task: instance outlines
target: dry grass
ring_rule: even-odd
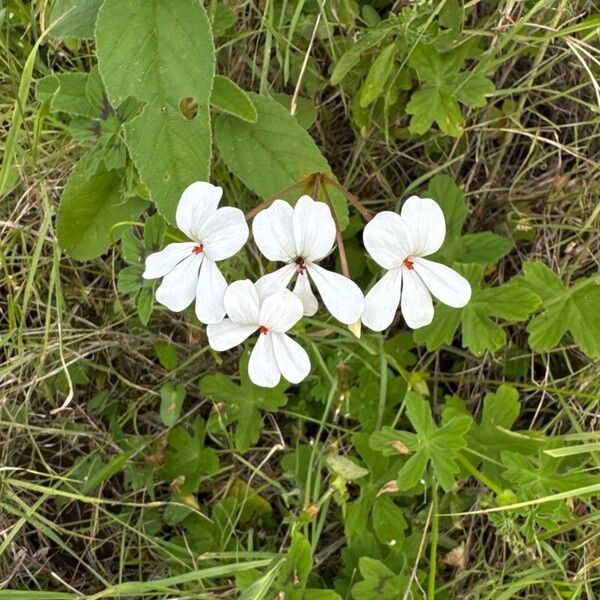
[[[62,186],[81,149],[69,140],[59,119],[38,113],[38,104],[30,97],[15,162],[17,182],[0,206],[0,324],[0,588],[92,594],[124,581],[144,582],[227,563],[228,554],[201,558],[170,543],[171,538],[184,532],[176,525],[156,535],[157,518],[172,496],[167,484],[132,486],[127,477],[150,475],[165,432],[157,416],[160,385],[170,377],[189,384],[183,421],[216,409],[197,392],[198,375],[215,367],[214,359],[202,346],[202,333],[179,317],[160,312],[148,330],[136,324],[133,307],[119,299],[115,281],[120,259],[117,251],[83,265],[61,255],[52,225]],[[378,126],[361,138],[349,123],[350,98],[329,86],[312,98],[321,116],[311,132],[341,178],[373,208],[393,206],[414,185],[443,170],[464,184],[471,207],[469,230],[493,229],[505,233],[507,220],[519,244],[490,277],[499,284],[518,272],[524,260],[541,259],[568,281],[599,272],[600,124],[598,117],[598,55],[595,36],[583,43],[573,35],[556,35],[534,18],[513,41],[509,55],[492,73],[499,92],[488,108],[470,112],[465,135],[457,141],[434,135],[419,139],[387,141]],[[447,593],[463,600],[491,598],[598,598],[598,513],[593,501],[574,501],[578,516],[556,537],[526,548],[516,520],[475,516],[461,519],[459,532],[448,520],[447,532],[464,539],[466,569],[447,572]],[[504,379],[509,359],[525,361],[528,375],[517,380],[523,406],[521,428],[536,428],[558,437],[599,430],[600,368],[571,343],[542,356],[523,352],[524,326],[511,327],[506,352],[475,359],[455,347],[433,358],[422,352],[417,367],[428,367],[446,391],[459,391],[476,413],[483,395]],[[281,478],[279,439],[300,428],[299,439],[307,443],[323,423],[323,443],[348,447],[347,422],[319,405],[304,416],[294,412],[265,417],[260,446],[241,457],[231,446],[220,444],[221,468],[206,487],[203,505],[210,506],[225,495],[237,479],[252,479],[258,491],[272,502],[279,520],[287,514],[282,491],[296,502],[293,484]],[[292,93],[295,84],[275,55],[265,60],[266,19],[257,3],[248,2],[240,10],[239,38],[220,52],[220,70],[252,90],[273,81],[277,90]],[[0,88],[2,114],[9,114],[25,58],[39,27],[4,27],[2,35],[9,51]],[[326,508],[317,553],[320,574],[329,579],[339,570],[342,529],[335,508]],[[270,527],[271,539],[234,529],[247,551],[238,555],[242,560],[261,560],[287,545],[287,527]],[[66,70],[91,64],[91,46],[61,55],[59,46],[44,47],[33,75],[40,78],[49,68]],[[193,591],[153,591],[153,598],[234,597],[234,576],[226,569]],[[590,1],[549,3],[558,30],[594,11]],[[78,482],[123,452],[130,452],[131,472],[119,469],[97,487],[88,490]],[[501,22],[490,21],[485,35],[499,36],[526,16],[522,4],[500,3]],[[177,371],[169,373],[154,359],[152,348],[159,339],[173,341],[181,360]],[[335,46],[327,39],[316,42],[313,65],[326,75]],[[320,500],[329,492],[327,482],[316,480],[307,496]],[[304,38],[294,38],[289,54],[302,57]],[[106,597],[143,597],[140,592],[114,592]],[[37,17],[45,2],[34,2],[30,8]],[[457,373],[453,359],[464,357],[464,366]],[[294,32],[276,31],[284,40]]]

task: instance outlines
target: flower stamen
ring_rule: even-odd
[[[198,244],[192,248],[192,253],[196,255],[197,255],[203,252],[203,244]]]
[[[267,334],[269,330],[268,328],[264,326],[260,326],[259,330],[259,334]]]
[[[407,258],[403,261],[404,267],[405,265],[408,270],[413,270],[414,268],[414,261],[408,258]]]
[[[296,264],[297,268],[297,270],[296,268],[298,274],[303,274],[306,270],[306,266],[305,261],[303,257],[299,256],[294,259],[294,263]]]

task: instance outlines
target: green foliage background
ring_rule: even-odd
[[[198,0],[7,0],[0,8],[3,53],[0,98],[2,109],[0,337],[0,599],[143,598],[216,598],[320,600],[568,598],[591,600],[599,597],[598,520],[600,304],[598,15],[586,0],[400,2],[389,0],[268,1]],[[247,210],[316,171],[332,174],[372,210],[397,210],[412,192],[432,197],[442,205],[449,235],[435,258],[461,271],[473,284],[473,299],[463,310],[438,305],[432,325],[410,333],[399,318],[384,336],[364,331],[360,339],[319,313],[295,330],[310,353],[314,371],[301,385],[264,390],[246,378],[247,352],[212,353],[192,310],[176,316],[154,303],[155,282],[141,280],[144,257],[181,236],[173,226],[176,203],[185,185],[206,178],[225,188],[225,202]],[[361,247],[362,220],[331,190],[353,277],[366,291],[380,272]],[[252,243],[223,266],[228,279],[255,278],[275,265],[259,264]]]

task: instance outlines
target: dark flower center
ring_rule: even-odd
[[[294,259],[294,263],[296,264],[297,268],[297,273],[301,274],[305,272],[306,270],[306,266],[304,258],[300,256],[299,256]]]
[[[264,326],[260,326],[259,331],[260,334],[267,334],[269,330],[268,328]]]
[[[201,254],[199,253],[203,252],[203,244],[198,244],[192,248],[192,253],[196,255]]]
[[[414,261],[408,258],[406,258],[403,262],[403,263],[409,271],[414,269]]]

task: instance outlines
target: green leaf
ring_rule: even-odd
[[[472,421],[471,416],[461,415],[452,418],[441,427],[437,426],[433,419],[429,403],[413,392],[408,392],[405,397],[406,414],[416,433],[395,430],[387,427],[371,435],[370,442],[372,447],[390,456],[398,449],[395,442],[399,442],[415,453],[402,467],[398,473],[398,485],[400,490],[407,490],[415,486],[423,476],[428,463],[431,465],[442,488],[446,491],[450,491],[454,484],[454,475],[460,470],[456,460],[459,451],[466,446],[464,437],[471,427]]]
[[[415,342],[421,345],[425,345],[430,352],[439,349],[444,344],[448,345],[452,344],[456,331],[460,325],[463,313],[462,309],[455,309],[443,304],[437,304],[435,308],[434,317],[430,324],[424,327],[414,330],[413,335]]]
[[[513,248],[513,241],[489,231],[463,234],[461,232],[468,214],[468,209],[463,190],[457,186],[451,178],[445,175],[437,175],[430,180],[426,195],[435,200],[441,207],[446,221],[447,235],[442,249],[436,253],[435,257],[441,257],[448,263],[458,262],[483,264],[495,262],[508,253]]]
[[[250,189],[263,198],[267,198],[302,180],[310,173],[321,172],[331,173],[331,169],[312,138],[278,102],[270,98],[250,94],[258,114],[257,123],[248,123],[229,115],[220,115],[215,124],[215,138],[223,159],[229,169]],[[340,193],[331,193],[341,229],[345,228],[348,222],[346,203]],[[301,194],[302,190],[297,190],[282,197],[287,200],[296,200]]]
[[[433,47],[420,42],[410,55],[408,61],[409,65],[415,69],[420,79],[424,84],[421,90],[414,91],[405,111],[412,116],[409,126],[410,133],[425,134],[435,121],[443,133],[458,138],[462,132],[463,118],[458,101],[470,107],[482,107],[486,105],[486,95],[495,89],[492,82],[479,73],[473,72],[461,72],[460,69],[468,51],[468,44],[463,44],[448,52],[440,53]]]
[[[330,81],[332,85],[336,85],[342,81],[343,79],[352,69],[356,65],[360,59],[360,53],[352,49],[350,49],[343,54],[337,62],[331,75]]]
[[[313,588],[307,588],[304,593],[304,600],[342,600],[342,597],[337,593],[332,590],[327,589]]]
[[[527,328],[529,335],[529,346],[536,351],[547,351],[558,345],[565,333],[569,331],[583,352],[594,359],[600,357],[600,313],[597,309],[600,304],[600,278],[596,276],[578,279],[570,288],[565,288],[556,274],[541,262],[525,262],[524,275],[516,279],[518,286],[530,293],[535,293],[542,299],[541,312],[532,319]]]
[[[396,43],[392,42],[380,53],[371,66],[361,91],[360,102],[361,107],[366,107],[374,101],[383,91],[389,78],[393,71],[396,48]]]
[[[350,459],[341,455],[330,454],[326,458],[325,462],[332,472],[339,476],[346,481],[353,481],[368,475],[369,471],[366,469],[358,465]]]
[[[441,174],[433,177],[429,182],[427,190],[427,197],[434,199],[441,207],[445,217],[447,238],[459,237],[468,214],[468,209],[463,190],[457,186],[453,179],[446,175]]]
[[[389,547],[396,551],[401,551],[404,542],[407,525],[403,511],[393,500],[389,495],[380,495],[374,500],[372,517],[374,530],[379,541]]]
[[[146,206],[145,201],[137,197],[125,197],[123,193],[122,173],[118,171],[105,171],[102,167],[90,178],[85,177],[88,155],[79,161],[73,170],[64,188],[57,216],[57,235],[60,246],[72,257],[81,260],[87,260],[97,257],[107,250],[119,237],[125,229],[116,227],[119,223],[135,220]]]
[[[406,113],[412,116],[409,125],[409,132],[422,135],[428,131],[435,122],[444,134],[454,137],[460,137],[463,131],[462,127],[463,119],[459,105],[453,96],[432,86],[428,85],[412,94],[411,98],[406,107]]]
[[[527,261],[522,265],[523,277],[518,279],[519,284],[537,294],[541,299],[545,301],[563,293],[565,291],[565,287],[556,273],[541,261]]]
[[[219,402],[225,402],[225,408],[220,417],[226,423],[237,423],[235,434],[235,440],[236,448],[241,452],[247,451],[252,445],[258,441],[262,427],[261,410],[275,411],[287,403],[287,398],[284,391],[288,384],[283,381],[276,387],[271,389],[257,386],[251,382],[247,373],[248,356],[246,352],[240,361],[240,385],[234,383],[229,376],[221,373],[207,375],[202,378],[199,385],[202,395]]]
[[[214,81],[211,98],[211,104],[222,111],[248,122],[255,123],[258,117],[255,107],[247,93],[229,78],[220,75],[216,75]]]
[[[161,398],[160,413],[161,421],[168,427],[173,426],[179,418],[183,402],[185,398],[185,386],[182,384],[175,385],[170,382],[167,382],[161,386]]]
[[[124,268],[119,272],[117,280],[117,287],[118,291],[125,294],[137,292],[141,288],[144,283],[142,276],[143,268],[141,265],[131,265]]]
[[[136,305],[139,318],[143,325],[147,325],[154,307],[154,287],[143,287],[140,290],[137,299]]]
[[[98,16],[96,31],[98,66],[111,102],[115,106],[132,96],[145,103],[143,112],[124,125],[127,145],[140,174],[160,212],[169,222],[173,223],[177,204],[183,189],[195,180],[208,180],[211,154],[210,117],[209,107],[214,74],[214,52],[208,19],[202,4],[194,0],[129,0],[105,0]],[[189,120],[182,107],[189,99],[197,106],[197,114]]]
[[[359,570],[363,580],[353,585],[351,590],[354,600],[397,600],[405,590],[408,585],[409,580],[408,576],[398,575],[389,569],[385,564],[378,560],[367,556],[362,556],[359,560]]]
[[[496,317],[511,321],[525,320],[541,303],[537,295],[513,281],[493,288],[482,288],[483,268],[477,265],[454,265],[471,283],[473,290],[470,302],[463,309],[456,309],[441,305],[437,305],[432,324],[414,331],[414,338],[417,343],[425,344],[430,351],[437,349],[442,343],[451,344],[458,327],[462,323],[462,346],[469,349],[477,357],[487,350],[497,350],[504,346],[506,339],[505,331],[492,319]]]
[[[485,107],[487,103],[486,95],[496,90],[493,82],[482,75],[469,73],[462,73],[452,82],[456,87],[456,97],[461,103],[473,108],[478,108]]]
[[[163,218],[159,214],[155,214],[146,219],[144,226],[144,244],[148,253],[161,251],[163,245],[163,241],[166,229],[166,224]]]
[[[160,341],[154,344],[154,350],[158,358],[160,363],[166,370],[171,371],[177,367],[178,363],[177,351],[175,345],[166,341]]]
[[[177,479],[179,490],[182,495],[190,494],[197,490],[201,476],[214,474],[219,469],[219,463],[217,455],[214,449],[204,447],[205,430],[203,421],[198,416],[192,426],[192,434],[190,434],[185,426],[177,426],[169,431],[164,464],[160,470],[160,476],[170,482]]]
[[[511,431],[520,413],[519,395],[516,389],[509,385],[503,383],[495,393],[490,392],[485,395],[483,402],[483,409],[480,422],[468,434],[469,447],[492,461],[499,461],[501,452],[507,448],[519,452],[528,454],[537,452],[544,437],[530,432],[517,433]],[[495,473],[498,466],[492,462],[484,461],[484,466],[486,474],[492,466]]]
[[[313,103],[309,98],[301,97],[300,96],[296,98],[296,110],[294,117],[301,126],[305,129],[309,129],[314,123],[317,117],[317,112]],[[288,111],[290,110],[291,106],[292,96],[284,93],[278,93],[271,96]]]
[[[36,96],[40,103],[51,97],[50,109],[53,111],[65,112],[70,114],[91,117],[96,116],[96,112],[90,102],[86,94],[86,87],[88,80],[88,73],[74,72],[72,73],[63,73],[55,75],[50,75],[38,81],[36,88]]]
[[[296,531],[292,535],[292,541],[287,553],[286,560],[281,569],[278,577],[279,585],[286,589],[285,598],[291,597],[295,590],[303,590],[305,586],[312,567],[312,557],[311,546],[307,539],[300,533]]]
[[[507,283],[497,287],[478,290],[474,300],[474,304],[485,308],[487,314],[502,318],[508,321],[520,321],[525,319],[539,306],[540,302],[536,295],[518,285],[514,279]]]
[[[57,0],[54,5],[50,14],[50,24],[56,24],[52,26],[51,35],[56,38],[63,38],[67,37],[81,39],[92,39],[94,36],[94,28],[98,12],[102,4],[102,0]]]
[[[460,237],[454,249],[454,260],[458,262],[469,263],[494,263],[511,251],[514,245],[512,240],[488,231],[478,233],[466,234]]]
[[[504,477],[516,486],[523,498],[530,499],[558,492],[568,492],[575,489],[592,485],[597,482],[597,477],[578,468],[573,468],[570,458],[556,458],[547,454],[540,449],[537,456],[529,457],[510,451],[502,451],[501,456],[502,463],[505,467]]]
[[[513,283],[509,283],[495,288],[481,289],[474,293],[471,301],[463,311],[462,317],[463,335],[463,346],[469,349],[474,355],[479,356],[487,349],[496,350],[504,346],[506,339],[505,331],[489,317],[499,317],[509,321],[515,321],[524,320],[536,309],[540,302],[538,297],[533,293],[523,289]]]
[[[134,235],[130,228],[123,233],[121,240],[121,253],[123,258],[128,264],[137,266],[141,265],[143,253],[143,247],[140,239]]]
[[[237,22],[237,15],[233,10],[226,6],[221,2],[211,4],[212,20],[211,24],[213,35],[215,38],[222,35]]]

